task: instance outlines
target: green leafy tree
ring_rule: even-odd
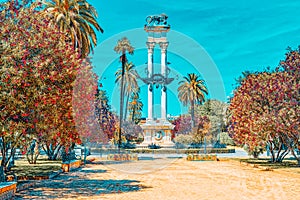
[[[222,131],[226,131],[226,113],[228,106],[228,104],[220,101],[212,99],[209,99],[201,105],[196,105],[195,110],[196,115],[209,117],[211,123],[211,127],[209,131],[215,141],[220,139],[220,134]]]
[[[223,144],[234,146],[235,144],[233,140],[229,135],[228,132],[221,132],[220,135],[220,143]]]
[[[139,96],[139,89],[138,92],[136,92],[132,93],[130,102],[129,103],[129,117],[133,123],[138,124],[142,115],[143,104]]]

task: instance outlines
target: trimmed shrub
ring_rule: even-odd
[[[158,145],[154,144],[152,144],[148,145],[148,148],[151,149],[158,149],[162,148]]]
[[[136,147],[136,145],[128,142],[124,143],[122,143],[121,146],[121,148],[126,149],[135,149]]]

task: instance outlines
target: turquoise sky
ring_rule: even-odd
[[[90,0],[89,2],[96,7],[99,15],[98,22],[103,28],[105,32],[97,36],[99,44],[92,55],[96,73],[100,76],[103,87],[108,91],[114,109],[118,111],[119,103],[118,89],[114,82],[114,73],[120,65],[117,60],[118,56],[113,50],[117,40],[126,35],[136,49],[135,55],[128,58],[137,66],[138,71],[143,74],[147,57],[146,43],[147,36],[143,29],[146,16],[155,14],[166,13],[169,17],[168,21],[172,31],[168,34],[170,43],[168,55],[171,71],[170,76],[175,78],[168,91],[168,113],[174,116],[187,111],[177,100],[177,84],[187,73],[196,72],[205,80],[210,91],[209,97],[225,101],[231,96],[235,80],[244,70],[257,71],[262,70],[269,66],[273,68],[277,66],[280,60],[284,59],[284,55],[288,46],[296,48],[300,43],[300,3],[296,1],[238,0],[216,1],[206,0],[202,1],[196,0],[182,1],[184,0],[171,1],[163,0],[159,1],[139,0],[124,1],[120,0]],[[144,112],[145,117],[147,102],[146,87],[141,83],[143,101],[145,105]],[[159,48],[156,49],[154,62],[159,63]],[[157,89],[155,103],[159,110],[159,89]],[[157,111],[157,117],[161,116]]]
[[[177,92],[178,82],[188,73],[197,73],[205,80],[210,93],[208,97],[225,101],[232,95],[236,78],[245,70],[260,71],[269,66],[273,68],[277,66],[280,60],[284,59],[284,55],[288,46],[295,48],[300,44],[300,1],[260,0],[229,0],[225,1],[221,0],[178,0],[174,1],[166,0],[155,1],[143,0],[88,0],[97,10],[99,15],[98,21],[105,31],[103,34],[98,33],[98,44],[91,56],[95,71],[99,76],[104,89],[108,92],[113,109],[118,112],[119,104],[119,92],[118,87],[114,82],[114,73],[119,66],[118,55],[112,50],[118,40],[126,35],[136,49],[134,56],[129,56],[129,60],[133,62],[141,76],[145,76],[144,70],[146,66],[147,58],[146,42],[147,36],[143,29],[147,15],[166,13],[169,17],[168,21],[171,26],[171,30],[168,36],[170,44],[168,50],[168,59],[171,72],[169,76],[176,79],[168,86],[168,113],[172,115],[178,115],[188,110],[177,101]],[[141,95],[144,105],[143,114],[146,118],[147,102],[146,87],[140,80]],[[155,116],[159,117],[160,87],[155,92]],[[155,70],[159,70],[159,47],[155,51]]]

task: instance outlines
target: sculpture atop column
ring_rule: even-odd
[[[147,17],[146,20],[147,24],[144,26],[144,30],[148,33],[148,38],[146,43],[148,50],[148,56],[147,77],[140,79],[148,85],[148,116],[145,124],[141,125],[143,131],[144,137],[144,141],[140,146],[146,146],[150,144],[157,144],[163,147],[174,147],[174,144],[171,140],[171,131],[175,127],[167,119],[167,85],[171,83],[175,78],[167,78],[170,71],[167,66],[167,50],[169,43],[167,39],[166,34],[170,30],[170,26],[167,22],[168,15],[162,14],[160,15],[152,15]],[[160,119],[153,119],[153,103],[154,89],[161,87],[161,100]],[[154,72],[153,63],[153,57],[154,49],[157,44],[160,46],[161,52],[160,71],[156,73]]]
[[[165,14],[162,14],[158,15],[153,15],[147,16],[146,20],[147,24],[148,25],[144,25],[149,27],[154,26],[160,26],[158,25],[164,26],[168,26],[170,27],[167,23],[168,16]]]

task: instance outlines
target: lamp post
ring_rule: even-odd
[[[218,130],[217,141],[219,145],[220,143],[220,139],[221,129],[221,125],[223,124],[219,123],[217,124],[218,126]]]

